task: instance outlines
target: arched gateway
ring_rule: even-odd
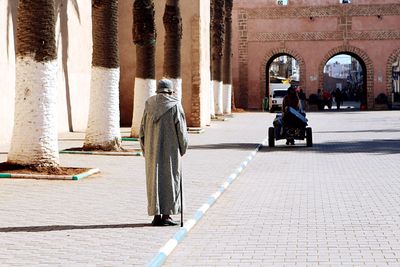
[[[274,59],[280,56],[285,55],[295,58],[299,63],[300,73],[299,84],[300,88],[305,88],[305,75],[306,71],[305,66],[305,62],[301,55],[296,51],[290,49],[282,48],[276,48],[271,50],[266,53],[263,59],[264,64],[261,64],[260,77],[261,77],[260,94],[260,99],[264,99],[266,95],[267,85],[269,76],[268,73],[268,69],[270,65]]]
[[[260,108],[261,102],[259,98],[263,96],[266,89],[265,65],[271,56],[281,53],[291,55],[301,63],[302,58],[307,65],[307,69],[301,68],[302,84],[308,96],[312,93],[316,93],[323,81],[323,69],[328,59],[337,54],[348,54],[365,65],[364,79],[365,101],[368,109],[383,109],[389,106],[374,102],[388,93],[387,80],[384,75],[388,58],[392,52],[400,47],[400,31],[398,25],[400,17],[400,2],[395,0],[387,0],[339,1],[335,0],[323,1],[289,1],[287,5],[280,5],[281,1],[258,1],[236,0],[234,7],[234,22],[236,35],[234,35],[233,66],[234,70],[233,81],[236,95],[241,97],[234,99],[238,107],[253,109]],[[301,57],[297,54],[287,50],[294,50],[301,53]],[[395,71],[396,82],[399,72]]]
[[[329,51],[324,57],[319,66],[319,88],[323,88],[324,76],[324,68],[329,59],[339,54],[346,54],[351,56],[357,59],[360,63],[363,69],[364,77],[363,92],[364,96],[361,102],[365,101],[368,109],[373,109],[374,105],[373,76],[374,78],[373,69],[373,64],[367,53],[360,49],[356,47],[348,45],[344,45],[335,48]]]
[[[396,108],[400,108],[400,103],[399,99],[395,96],[395,92],[398,95],[399,88],[394,89],[394,75],[393,71],[394,69],[394,65],[396,65],[396,68],[399,69],[400,57],[400,47],[399,49],[395,49],[389,57],[387,62],[386,69],[386,75],[387,93],[388,99],[390,104]],[[399,78],[397,75],[396,80],[398,83]]]

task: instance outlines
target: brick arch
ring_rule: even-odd
[[[363,90],[367,92],[367,105],[368,109],[373,109],[374,103],[374,92],[373,88],[374,80],[373,65],[372,61],[366,52],[356,47],[348,45],[343,45],[333,49],[328,52],[322,60],[319,67],[319,88],[323,88],[324,68],[329,59],[336,55],[341,54],[348,54],[355,57],[359,60],[361,60],[365,67],[366,73],[364,73],[364,81],[366,84]]]
[[[302,56],[296,51],[290,49],[284,48],[274,48],[266,53],[263,59],[260,72],[261,72],[260,91],[260,95],[261,99],[264,99],[266,90],[266,80],[267,76],[266,73],[267,69],[267,65],[270,60],[277,55],[283,54],[288,55],[296,59],[299,63],[300,68],[300,72],[299,83],[301,88],[305,88],[306,80],[306,69],[305,62]]]
[[[400,48],[396,49],[395,49],[389,57],[387,61],[386,70],[386,76],[387,94],[389,103],[392,103],[392,64],[396,61],[399,56],[400,58]]]

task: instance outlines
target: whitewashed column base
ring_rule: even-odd
[[[86,131],[86,135],[84,144],[84,148],[88,150],[91,149],[116,150],[120,149],[121,143],[120,127],[119,98],[119,86],[120,68],[110,68],[98,67],[92,66],[91,83],[90,102],[88,124]]]
[[[214,80],[213,83],[214,98],[215,114],[216,115],[218,116],[223,115],[223,85],[222,81],[218,81]]]
[[[15,104],[14,125],[10,148],[7,161],[14,164],[26,165],[49,166],[55,166],[59,165],[58,143],[57,136],[58,131],[57,124],[57,60],[45,62],[37,62],[32,56],[25,56],[16,58],[16,87]]]
[[[224,84],[223,87],[223,111],[225,115],[230,115],[232,111],[231,112],[231,107],[232,89],[232,85],[230,84]]]
[[[141,122],[144,110],[146,100],[150,97],[156,94],[156,79],[149,79],[135,78],[134,101],[133,114],[131,132],[131,137],[139,137],[140,127]]]
[[[182,79],[180,78],[176,79],[168,78],[173,84],[173,88],[174,92],[173,95],[175,95],[179,100],[180,102],[182,99]]]
[[[215,113],[214,96],[214,90],[213,81],[210,81],[210,114],[211,118],[215,118]]]

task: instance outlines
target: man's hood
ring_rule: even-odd
[[[175,96],[161,93],[154,96],[148,99],[147,103],[148,107],[148,111],[149,110],[153,111],[152,112],[148,114],[153,118],[153,121],[157,121],[169,110],[175,106],[179,104],[179,99]]]

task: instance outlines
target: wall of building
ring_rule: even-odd
[[[14,104],[13,104],[15,92],[14,93],[15,73],[15,60],[14,53],[15,55],[14,43],[13,14],[15,7],[11,2],[11,4],[6,1],[0,1],[0,78],[0,143],[4,143],[5,141],[10,139],[12,126],[13,126]]]
[[[234,85],[236,89],[235,93],[241,95],[235,99],[238,106],[260,110],[266,87],[265,66],[269,59],[277,53],[286,53],[291,54],[304,63],[300,73],[303,78],[301,83],[307,94],[315,93],[322,84],[322,67],[329,58],[325,58],[333,51],[349,53],[354,53],[365,59],[368,75],[368,107],[373,110],[374,98],[380,93],[390,94],[387,88],[386,74],[387,62],[390,56],[400,45],[400,4],[392,0],[369,1],[365,0],[350,4],[339,4],[339,1],[299,1],[289,0],[288,6],[277,6],[276,1],[268,0],[247,1],[237,0],[234,7],[235,11],[234,23],[237,34],[235,38],[234,53]]]

